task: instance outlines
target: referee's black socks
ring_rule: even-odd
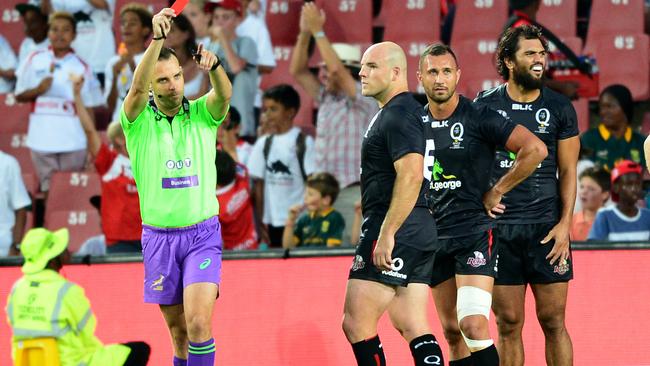
[[[427,334],[418,337],[412,340],[409,345],[414,361],[415,366],[437,365],[444,366],[443,354],[439,345],[435,338],[432,334]]]
[[[381,342],[378,335],[377,336],[352,344],[352,347],[358,366],[386,366],[386,361]]]

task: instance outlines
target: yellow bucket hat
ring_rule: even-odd
[[[69,233],[67,228],[63,228],[56,231],[52,232],[44,228],[34,228],[27,232],[21,244],[20,249],[25,261],[22,267],[22,272],[26,274],[30,274],[38,272],[45,268],[50,259],[55,258],[65,250],[68,245],[69,237]]]

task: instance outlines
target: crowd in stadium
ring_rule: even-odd
[[[181,15],[176,17],[163,45],[173,49],[182,67],[186,97],[192,101],[210,90],[208,74],[198,68],[194,55],[200,45],[217,55],[234,88],[228,115],[218,131],[215,193],[219,199],[224,249],[243,250],[313,246],[332,247],[357,243],[361,221],[359,174],[361,140],[378,108],[374,99],[362,96],[358,73],[362,52],[373,42],[390,39],[401,45],[409,58],[409,89],[422,92],[415,76],[421,49],[436,40],[443,40],[456,51],[463,74],[458,91],[468,97],[501,83],[493,62],[496,42],[503,29],[524,24],[541,25],[546,38],[555,42],[549,61],[547,86],[570,98],[577,112],[582,144],[578,170],[578,196],[571,233],[572,240],[650,240],[650,211],[646,209],[644,141],[650,126],[650,65],[647,17],[650,1],[515,0],[437,1],[347,0],[306,2],[291,0],[191,0]],[[151,15],[169,4],[104,0],[34,0],[12,5],[0,26],[0,92],[1,96],[0,147],[0,256],[19,255],[18,247],[27,228],[42,226],[50,228],[71,227],[71,249],[81,255],[141,252],[141,223],[138,197],[122,127],[117,123],[136,68],[152,35]],[[476,25],[473,16],[490,16]],[[190,162],[169,160],[170,167]],[[601,16],[619,12],[605,21]]]

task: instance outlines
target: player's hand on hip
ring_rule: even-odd
[[[166,37],[169,33],[171,26],[172,18],[176,16],[174,10],[170,8],[163,8],[160,12],[153,16],[152,20],[153,32],[153,37],[155,38]]]
[[[499,215],[503,214],[505,210],[505,205],[501,203],[501,200],[503,195],[499,193],[493,189],[491,189],[485,193],[483,197],[483,202],[484,208],[489,217],[496,219],[498,214]]]
[[[394,246],[394,235],[384,235],[380,233],[379,237],[376,243],[373,253],[373,264],[381,270],[391,270],[392,264],[392,253]]]
[[[561,222],[554,226],[544,239],[540,242],[543,244],[549,243],[551,239],[554,239],[553,248],[546,257],[546,259],[550,259],[550,264],[553,265],[557,262],[564,265],[569,257],[570,251],[570,244],[569,233],[570,229],[568,224]]]
[[[213,66],[219,62],[218,57],[213,53],[209,51],[204,48],[202,43],[199,43],[196,53],[193,54],[193,58],[198,65],[200,69],[206,71],[210,71]]]

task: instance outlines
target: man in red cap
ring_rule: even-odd
[[[642,175],[642,165],[629,160],[623,160],[616,164],[611,175],[611,189],[612,199],[617,205],[602,209],[598,212],[588,237],[589,240],[615,241],[650,241],[650,209],[637,207],[637,202],[643,198]]]

